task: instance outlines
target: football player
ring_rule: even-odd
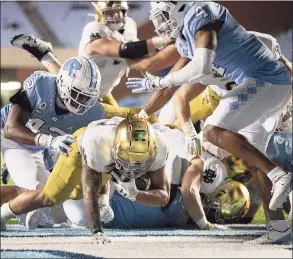
[[[188,4],[181,2],[169,2],[152,3],[151,18],[158,34],[176,38],[177,49],[183,57],[181,69],[162,78],[153,76],[142,79],[129,79],[127,84],[134,92],[155,91],[163,88],[183,85],[176,94],[174,101],[177,118],[186,136],[186,146],[189,152],[200,154],[200,142],[190,118],[189,102],[199,94],[199,90],[194,87],[193,83],[200,83],[204,86],[211,84],[215,84],[224,89],[229,90],[231,81],[235,82],[237,86],[230,90],[220,102],[213,114],[206,120],[204,134],[207,140],[215,145],[244,160],[266,174],[273,184],[273,194],[269,206],[271,210],[275,210],[283,204],[292,188],[290,184],[292,175],[276,165],[264,155],[265,150],[260,150],[253,146],[247,139],[251,138],[253,132],[258,132],[260,136],[268,130],[263,126],[270,118],[280,115],[291,93],[291,82],[290,75],[283,63],[276,61],[271,53],[257,37],[246,32],[242,26],[234,19],[226,8],[213,2],[195,2]],[[258,186],[269,192],[266,182],[262,180]],[[242,134],[237,133],[247,127],[250,128]],[[217,79],[212,70],[217,70]],[[272,223],[272,229],[278,227]],[[187,65],[187,59],[191,60]],[[286,228],[285,224],[282,228]]]
[[[1,151],[6,162],[7,168],[13,180],[17,186],[32,190],[39,188],[46,182],[52,162],[49,153],[56,155],[62,154],[67,155],[70,145],[74,140],[73,134],[75,130],[83,126],[96,119],[100,119],[104,118],[104,111],[101,105],[95,101],[99,94],[100,80],[100,74],[96,65],[91,61],[82,57],[75,57],[65,61],[56,77],[46,72],[35,72],[23,82],[23,88],[10,98],[11,103],[1,109]],[[24,167],[26,169],[25,178],[23,172]]]
[[[41,188],[34,191],[28,191],[21,194],[13,200],[1,206],[1,225],[5,230],[5,220],[16,216],[39,208],[50,207],[62,203],[68,198],[75,199],[81,199],[84,195],[84,200],[87,216],[88,224],[93,234],[93,242],[106,242],[105,238],[102,233],[103,231],[100,219],[98,200],[101,189],[113,175],[117,182],[116,187],[124,196],[131,200],[135,200],[143,204],[150,206],[163,206],[167,204],[169,199],[169,184],[164,172],[164,166],[167,158],[168,150],[163,136],[158,131],[154,130],[150,123],[136,115],[125,119],[118,117],[108,120],[101,120],[90,123],[88,127],[79,129],[74,135],[76,139],[71,146],[68,156],[60,155],[48,180],[44,188]],[[135,185],[135,178],[147,173],[152,182],[152,189],[145,191],[138,191]],[[33,218],[35,227],[40,219],[40,215]]]
[[[183,146],[184,140],[184,135],[182,131],[175,127],[171,126],[165,126],[159,123],[153,123],[154,129],[160,132],[165,136],[167,144],[169,148],[169,153],[165,168],[166,176],[171,184],[170,199],[167,205],[160,208],[155,208],[151,206],[147,206],[136,201],[126,200],[127,196],[119,194],[120,188],[116,187],[116,191],[111,199],[109,204],[109,193],[108,199],[104,197],[104,201],[98,204],[102,203],[112,212],[107,215],[107,219],[103,220],[106,228],[147,228],[156,227],[177,226],[186,224],[189,218],[188,213],[191,212],[192,219],[196,221],[201,230],[227,230],[226,226],[220,226],[212,223],[221,223],[228,220],[232,221],[241,218],[246,213],[249,206],[249,195],[247,189],[242,184],[232,181],[232,183],[224,182],[228,176],[227,173],[223,168],[223,164],[210,155],[214,159],[206,159],[206,172],[201,172],[202,175],[200,192],[206,195],[202,205],[198,205],[198,201],[192,199],[190,183],[192,173],[196,173],[192,165],[189,168],[189,163]],[[67,216],[73,225],[82,226],[87,226],[85,218],[85,209],[82,201],[77,201],[69,200],[64,203],[64,210]],[[144,175],[136,179],[136,188],[142,190],[151,190],[153,187],[152,182],[147,175]],[[204,207],[207,211],[207,215],[212,222],[207,221],[204,215]],[[194,210],[196,214],[200,214],[198,220],[196,220],[197,216],[194,216]],[[187,177],[183,176],[188,168]],[[117,185],[111,181],[111,186]],[[177,188],[181,185],[180,192]],[[236,202],[234,198],[238,198]]]
[[[101,74],[101,83],[99,101],[105,103],[118,106],[117,102],[113,97],[111,93],[114,87],[118,85],[122,77],[128,71],[128,65],[133,69],[146,68],[168,66],[167,63],[153,64],[151,56],[148,62],[138,63],[136,60],[131,66],[131,59],[136,59],[144,56],[167,45],[171,41],[157,36],[150,39],[139,41],[137,37],[137,27],[135,21],[127,15],[129,7],[126,1],[119,1],[99,1],[92,3],[95,8],[95,21],[90,22],[84,27],[81,38],[78,50],[78,54],[94,61],[99,67]],[[12,45],[26,50],[40,61],[51,73],[55,74],[59,69],[60,63],[52,52],[52,48],[51,44],[38,39],[32,35],[26,34],[21,34],[14,37],[11,41]],[[169,55],[169,59],[173,64],[180,56],[173,45],[172,47],[174,55]]]

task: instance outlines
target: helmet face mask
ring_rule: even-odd
[[[118,125],[115,134],[113,146],[112,151],[112,156],[115,163],[115,166],[125,178],[137,178],[146,173],[151,165],[155,159],[156,153],[157,151],[155,134],[151,124],[145,120],[137,116],[133,116],[133,117],[125,119]]]
[[[208,220],[213,223],[221,223],[219,224],[235,222],[235,220],[243,218],[246,214],[250,206],[250,198],[249,193],[246,187],[240,183],[232,180],[228,180],[222,185],[216,189],[214,193],[206,195],[203,200],[204,210]]]
[[[186,8],[190,3],[175,1],[169,1],[171,2],[165,1],[167,2],[151,2],[151,9],[149,19],[154,23],[155,31],[159,36],[164,37],[171,39],[175,39],[180,37],[183,26],[184,17],[186,12],[188,8]]]
[[[93,4],[96,10],[96,17],[98,21],[98,22],[102,22],[106,24],[110,29],[116,31],[116,30],[120,30],[124,28],[126,21],[127,13],[128,9],[128,5],[126,1],[97,1],[99,2]]]
[[[58,95],[62,100],[67,109],[71,112],[75,114],[82,115],[85,113],[96,104],[99,93],[100,81],[101,79],[99,71],[95,63],[83,57],[75,57],[66,61],[61,67],[56,79],[57,85]]]

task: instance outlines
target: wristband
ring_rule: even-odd
[[[146,118],[147,120],[149,116],[148,115],[143,108],[137,115],[142,118],[146,120]]]
[[[205,214],[200,220],[196,221],[197,226],[198,225],[200,229],[202,229],[206,230],[207,229],[205,228],[210,229],[206,227],[210,227],[209,224],[210,224],[207,220]]]
[[[51,143],[53,138],[52,135],[39,133],[35,136],[34,141],[36,146],[45,147],[50,147]]]

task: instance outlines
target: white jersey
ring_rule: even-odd
[[[125,27],[121,34],[119,31],[113,31],[107,26],[96,21],[93,21],[89,23],[84,27],[81,38],[78,51],[78,55],[86,57],[92,60],[96,63],[99,68],[101,75],[100,98],[104,97],[112,91],[114,87],[118,85],[122,77],[127,71],[128,67],[126,61],[121,58],[105,56],[99,54],[95,54],[89,55],[85,52],[85,48],[87,44],[91,42],[100,38],[106,38],[108,37],[116,39],[122,42],[138,41],[137,34],[137,26],[134,20],[127,16]]]
[[[156,123],[152,126],[163,134],[164,134],[167,140],[167,144],[169,149],[169,155],[167,160],[165,172],[170,183],[176,185],[181,185],[182,180],[185,173],[189,166],[190,160],[194,157],[189,154],[185,152],[184,145],[184,134],[181,130],[177,129],[172,129],[160,123]],[[206,152],[202,158],[204,162],[204,167],[203,180],[202,180],[200,192],[207,194],[215,191],[225,180],[228,177],[226,168],[224,164],[216,157],[211,154]]]
[[[112,150],[114,139],[115,131],[118,124],[124,119],[120,117],[112,117],[114,118],[95,121],[89,124],[87,128],[83,134],[79,138],[78,144],[80,153],[81,153],[88,166],[98,172],[111,172],[114,164],[114,161],[112,157]],[[159,169],[165,165],[168,155],[168,150],[164,136],[160,132],[155,130],[157,141],[157,154],[155,159],[151,165],[148,171],[154,171]]]

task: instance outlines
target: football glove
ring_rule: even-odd
[[[135,201],[138,193],[138,190],[135,183],[135,179],[133,178],[132,178],[127,182],[122,181],[120,177],[114,172],[112,172],[113,177],[114,177],[117,182],[114,182],[115,187],[116,191],[126,198],[132,201]]]

